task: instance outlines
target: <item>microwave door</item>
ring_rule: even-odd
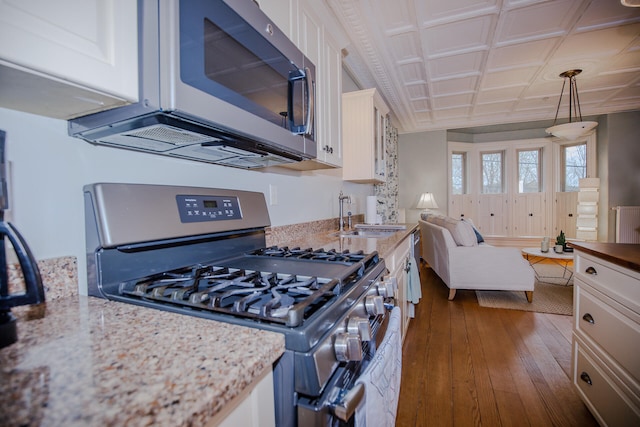
[[[300,70],[290,73],[289,83],[288,104],[288,115],[289,127],[292,133],[303,135],[313,136],[314,112],[313,108],[314,104],[314,95],[315,89],[313,84],[310,80],[311,73],[309,69],[305,67],[305,70]]]
[[[180,77],[182,82],[283,128],[287,128],[289,85],[290,74],[297,72],[301,64],[296,65],[266,38],[233,10],[223,2],[200,2],[200,7],[187,8],[181,1],[180,28],[181,41],[180,56]]]

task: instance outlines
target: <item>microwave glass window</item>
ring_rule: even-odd
[[[289,76],[298,72],[283,55],[272,46],[255,36],[255,30],[246,26],[239,26],[232,29],[233,33],[229,34],[210,20],[205,18],[204,27],[204,73],[207,78],[227,88],[234,96],[238,95],[250,101],[258,107],[263,109],[262,113],[263,117],[280,126],[287,127],[288,117],[288,106]],[[302,101],[298,101],[299,96],[294,96],[294,112],[294,116],[302,117],[302,113],[295,110],[302,110]]]

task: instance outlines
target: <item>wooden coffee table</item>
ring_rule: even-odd
[[[558,253],[554,252],[553,248],[550,248],[548,252],[542,252],[539,247],[536,248],[526,248],[522,249],[522,252],[531,265],[538,280],[545,283],[556,284],[543,279],[554,279],[567,280],[563,285],[568,285],[573,275],[573,271],[567,267],[568,265],[573,262],[573,253]],[[540,276],[533,265],[535,265],[545,260],[550,260],[554,263],[564,268],[562,276]]]

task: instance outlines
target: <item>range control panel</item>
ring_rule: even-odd
[[[231,196],[209,196],[187,195],[178,195],[176,196],[181,222],[184,223],[241,219],[242,217],[238,198]]]

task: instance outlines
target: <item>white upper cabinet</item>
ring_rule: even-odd
[[[70,0],[58,1],[36,0],[0,0],[0,106],[56,118],[67,119],[138,101],[137,2],[129,0]]]
[[[259,0],[260,7],[291,39],[316,66],[316,85],[315,92],[316,106],[315,115],[317,151],[317,159],[283,165],[288,168],[302,170],[333,168],[342,166],[341,120],[342,66],[342,48],[345,44],[345,38],[334,19],[323,3],[310,0]]]
[[[358,91],[349,92],[342,95],[343,122],[343,147],[344,157],[343,180],[361,183],[385,183],[385,147],[386,119],[389,109],[375,88]]]
[[[260,9],[272,20],[274,24],[288,36],[290,40],[295,42],[297,39],[297,20],[298,0],[257,0]]]

